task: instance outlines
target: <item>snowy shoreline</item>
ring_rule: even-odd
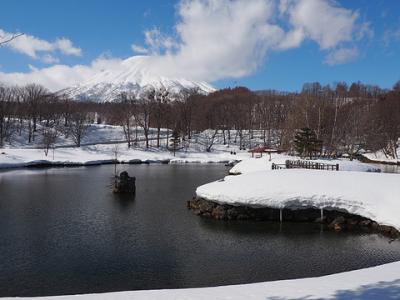
[[[389,165],[400,166],[400,159],[388,159],[383,157],[379,157],[375,154],[370,153],[362,155],[362,160],[366,162],[367,163],[376,163]]]
[[[336,299],[398,299],[400,292],[400,261],[374,267],[318,277],[247,284],[201,288],[180,289],[146,290],[115,292],[106,293],[41,297],[34,298],[30,297],[20,299],[55,300],[69,300],[73,299],[80,300],[105,299],[122,300],[129,299],[144,300],[161,299],[166,300],[191,299],[195,300],[206,299],[228,299],[232,300],[241,299],[251,299],[255,300],[262,299]],[[15,299],[17,298],[6,297],[1,299]]]
[[[163,164],[192,163],[232,163],[242,160],[245,154],[239,154],[236,156],[231,155],[230,152],[222,151],[216,151],[213,153],[208,153],[192,151],[178,153],[174,157],[170,151],[159,149],[153,149],[147,150],[140,148],[133,148],[121,147],[118,151],[118,157],[115,159],[114,149],[115,145],[109,145],[99,144],[97,145],[85,146],[78,148],[74,147],[66,148],[59,148],[54,151],[54,160],[52,150],[46,157],[44,151],[40,149],[7,148],[0,151],[0,169],[55,167],[67,167],[88,166],[108,164],[112,164],[116,161],[119,164],[146,164],[159,163]]]
[[[5,163],[0,165],[0,169],[9,169],[32,168],[45,168],[52,167],[56,168],[71,167],[82,167],[103,165],[114,164],[128,164],[132,165],[143,164],[186,164],[209,163],[229,163],[231,162],[226,160],[218,161],[209,161],[205,162],[197,160],[181,160],[177,160],[175,161],[170,159],[160,160],[148,160],[132,159],[134,160],[126,161],[102,160],[82,162],[67,162],[57,161],[55,162],[47,160],[32,161],[24,163],[10,164]]]
[[[147,149],[142,128],[138,130],[137,141],[132,143],[129,149],[122,127],[118,126],[99,124],[90,124],[87,129],[87,134],[82,138],[81,147],[76,147],[70,137],[61,136],[57,138],[57,143],[50,148],[47,157],[39,136],[31,143],[27,143],[27,134],[24,130],[21,135],[15,135],[11,143],[0,149],[0,169],[22,168],[29,167],[69,167],[99,165],[112,163],[116,160],[120,163],[130,164],[169,163],[230,163],[244,159],[249,156],[246,151],[239,151],[236,146],[229,147],[220,143],[214,145],[212,152],[206,152],[201,137],[194,136],[192,141],[176,152],[176,157],[168,148],[167,129],[161,129],[160,146],[156,147],[156,132],[154,128],[150,128],[149,145]],[[237,155],[231,155],[233,149]]]

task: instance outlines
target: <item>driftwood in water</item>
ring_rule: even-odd
[[[136,178],[134,177],[130,177],[128,173],[129,172],[124,171],[120,173],[120,175],[115,177],[114,192],[115,193],[135,193],[136,189],[136,185],[135,184]]]

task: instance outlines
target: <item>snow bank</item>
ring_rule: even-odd
[[[216,202],[224,204],[258,207],[284,208],[299,209],[306,207],[313,207],[329,209],[342,210],[371,219],[383,225],[388,225],[400,230],[400,175],[396,174],[357,172],[343,172],[316,170],[292,169],[288,170],[282,170],[255,172],[238,176],[228,176],[222,181],[214,182],[198,187],[196,191],[197,196]]]
[[[254,158],[246,157],[240,162],[233,167],[229,172],[231,174],[243,174],[260,171],[272,170],[272,163],[279,164],[284,164],[286,160],[297,160],[301,157],[290,156],[282,154],[272,154],[270,162],[269,156],[265,155],[261,158]],[[345,159],[319,159],[317,160],[311,160],[314,162],[329,164],[339,164],[339,169],[342,171],[376,171],[376,167],[372,166],[369,164],[360,162],[356,160],[352,161]]]
[[[400,159],[389,158],[381,151],[379,151],[375,153],[367,153],[363,154],[364,157],[371,161],[379,163],[400,164]],[[400,156],[400,148],[399,147],[397,154],[399,158]]]
[[[52,149],[46,157],[42,149],[1,149],[0,154],[0,169],[9,168],[13,168],[42,165],[68,166],[69,165],[90,165],[108,163],[112,162],[115,156],[114,153],[115,145],[101,145],[85,146],[78,148],[58,148],[54,150],[54,159]],[[160,162],[183,163],[228,163],[240,158],[232,155],[228,152],[221,150],[209,153],[192,151],[184,152],[177,152],[175,158],[171,152],[165,149],[149,148],[151,149],[139,148],[134,148],[128,149],[125,144],[119,144],[118,157],[118,161],[124,163],[141,163]]]
[[[284,300],[295,299],[375,299],[383,300],[388,299],[399,299],[400,291],[400,262],[395,262],[381,266],[320,277],[250,284],[204,288],[160,290],[137,291],[69,296],[47,297],[34,298],[44,300],[48,299],[57,300],[81,300],[104,299],[123,300],[127,299],[144,300],[154,300],[158,299],[169,300],[177,300],[190,299],[194,300],[207,299],[221,300],[226,299],[234,300],[241,299],[263,300],[268,299],[280,299]]]
[[[88,124],[87,130],[85,136],[82,138],[81,145],[88,145],[104,143],[117,142],[121,142],[125,140],[125,138],[122,126],[117,126],[101,124]],[[5,149],[10,148],[41,148],[43,138],[40,132],[43,128],[42,124],[38,123],[37,126],[37,131],[35,135],[35,140],[28,144],[28,127],[26,123],[22,130],[21,135],[17,134],[13,135],[11,139],[11,143],[5,144]],[[59,135],[56,140],[56,147],[65,146],[75,146],[74,142],[70,135],[68,138],[63,135]],[[141,138],[143,135],[143,130],[139,128],[138,133]],[[154,129],[150,129],[150,134],[153,133]]]

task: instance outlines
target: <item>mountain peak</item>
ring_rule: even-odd
[[[194,81],[182,78],[178,78],[166,77],[159,74],[155,70],[151,57],[145,56],[134,56],[124,60],[115,68],[103,70],[88,80],[73,87],[62,90],[61,92],[76,100],[89,100],[99,102],[109,102],[114,100],[122,93],[132,93],[137,97],[145,90],[151,88],[158,90],[164,89],[173,94],[179,95],[182,91],[190,89],[195,89],[204,94],[207,94],[216,90],[212,86],[205,82]]]

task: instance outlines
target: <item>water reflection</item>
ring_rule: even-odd
[[[375,164],[370,164],[377,168],[379,168],[382,172],[387,173],[400,173],[400,166],[398,165],[381,164],[377,164],[373,163]]]

